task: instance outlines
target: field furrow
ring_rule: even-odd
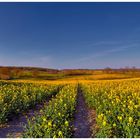
[[[37,104],[42,102],[42,101],[47,99],[50,96],[56,92],[57,92],[58,85],[44,85],[40,84],[22,83],[5,83],[1,82],[0,85],[0,125],[6,122],[12,118],[14,116],[20,114],[20,113],[25,111],[33,107]]]
[[[51,96],[49,97],[44,101],[42,102],[44,103],[38,104],[32,109],[30,109],[26,112],[22,113],[21,114],[17,116],[12,116],[14,117],[10,119],[10,121],[3,125],[4,126],[0,128],[0,137],[3,138],[11,137],[14,138],[21,137],[22,134],[24,130],[24,126],[29,122],[26,120],[31,119],[36,115],[39,115],[40,114],[40,110],[42,109],[45,104],[46,106],[51,98]],[[55,98],[55,95],[54,96]]]
[[[78,88],[77,103],[75,115],[74,124],[74,132],[73,137],[76,138],[87,138],[91,137],[91,125],[93,125],[95,116],[92,115],[95,115],[95,112],[93,112],[94,110],[89,109],[86,104],[84,98],[83,94],[79,86]]]
[[[18,88],[18,86],[24,87],[26,89],[24,93],[22,92],[17,94],[18,97],[15,97],[20,99],[18,101],[15,101],[11,102],[11,100],[7,100],[7,103],[6,100],[8,97],[8,93],[3,91],[3,95],[1,92],[0,97],[2,98],[3,104],[1,102],[1,106],[5,106],[6,103],[8,105],[0,112],[1,117],[0,132],[0,136],[1,138],[12,137],[19,137],[23,131],[24,129],[23,127],[26,123],[27,125],[27,119],[31,118],[40,112],[41,108],[43,108],[43,106],[48,104],[49,100],[55,96],[63,86],[64,85],[55,85],[51,86],[47,85],[33,85],[35,86],[28,84],[30,85],[26,85],[14,83],[12,85],[5,83],[1,83],[1,91],[4,87],[3,86],[7,87],[12,88],[11,86],[15,87],[13,88]],[[22,108],[23,103],[25,105],[27,105],[26,108]],[[22,96],[26,96],[27,98],[19,98],[21,97]],[[32,91],[30,86],[33,86],[31,87],[35,89],[33,90]],[[18,111],[17,111],[13,109],[18,109]],[[15,104],[15,103],[19,103],[20,104]],[[10,98],[13,100],[15,100],[11,98],[13,97]],[[28,101],[28,98],[30,99]],[[11,106],[9,105],[10,103],[11,105]]]
[[[77,90],[77,85],[75,84],[69,84],[65,86],[64,86],[56,96],[57,97],[53,99],[47,104],[49,105],[44,105],[44,106],[41,111],[40,110],[41,115],[37,115],[33,118],[28,120],[28,125],[27,123],[26,128],[22,136],[28,138],[64,138],[71,137],[72,133],[72,129],[71,122],[73,119],[76,104]]]

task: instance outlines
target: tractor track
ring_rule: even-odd
[[[85,102],[83,94],[79,86],[78,87],[77,103],[76,110],[75,114],[74,119],[75,117],[74,122],[74,129],[73,138],[88,138],[93,137],[92,134],[93,128],[95,125],[95,121],[96,115],[95,110],[91,109],[88,108]]]
[[[52,95],[47,98],[46,100],[41,103],[36,105],[35,107],[34,105],[34,108],[29,109],[27,112],[21,113],[16,116],[14,116],[11,118],[10,119],[7,123],[2,125],[2,127],[0,127],[0,138],[16,138],[21,137],[22,134],[24,130],[24,125],[28,124],[27,123],[27,118],[30,119],[36,115],[39,115],[40,114],[40,110],[42,109],[44,105],[47,105],[52,98],[52,97],[55,98],[56,93],[55,95],[53,94],[55,96],[52,96]],[[58,91],[57,92],[58,94]]]

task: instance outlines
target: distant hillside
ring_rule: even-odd
[[[22,79],[26,78],[24,79],[29,78],[37,78],[39,76],[43,77],[50,74],[55,74],[59,73],[59,70],[55,69],[44,68],[30,67],[6,67],[0,66],[0,79],[17,79],[24,78]]]
[[[39,79],[50,80],[54,80],[58,79],[74,77],[80,76],[84,76],[93,75],[91,76],[106,74],[121,74],[126,75],[132,77],[140,77],[140,69],[133,68],[115,69],[108,68],[102,69],[62,69],[62,70],[46,68],[32,67],[8,67],[0,66],[0,79],[10,80],[11,79]]]
[[[0,69],[6,68],[11,70],[15,70],[28,71],[34,71],[34,70],[46,72],[51,73],[56,73],[60,71],[56,69],[43,68],[37,67],[19,67],[11,66],[7,67],[3,66],[0,66]]]

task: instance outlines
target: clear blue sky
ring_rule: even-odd
[[[61,69],[66,68],[102,68],[109,67],[116,68],[128,66],[133,66],[140,67],[140,3],[0,3],[0,65],[13,66],[31,66],[42,67],[57,68]]]

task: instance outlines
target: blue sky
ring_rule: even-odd
[[[103,68],[107,67],[118,68],[128,66],[133,66],[140,67],[140,3],[78,3],[73,3],[0,3],[0,65],[9,66],[29,66],[42,67],[57,68],[61,69],[66,68]]]

